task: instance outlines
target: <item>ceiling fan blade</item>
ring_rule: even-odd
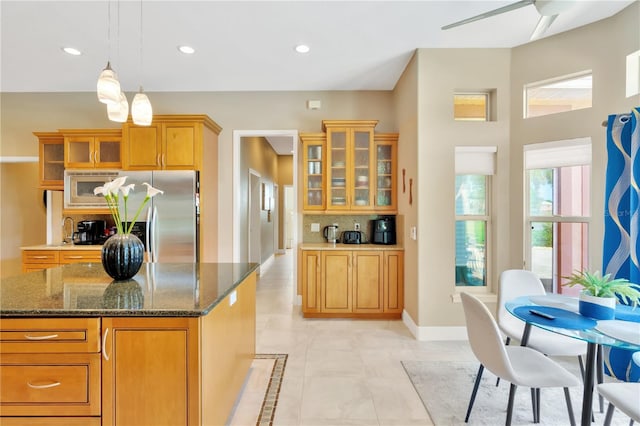
[[[547,16],[541,16],[530,38],[531,41],[540,38],[546,31],[556,18],[559,15],[555,15]]]
[[[527,6],[535,3],[535,0],[520,0],[520,1],[481,14],[450,24],[441,27],[442,30],[446,30],[452,28],[490,17],[507,12]]]

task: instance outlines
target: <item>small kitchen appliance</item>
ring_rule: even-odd
[[[360,231],[344,231],[342,234],[342,243],[345,244],[361,244],[362,242],[362,235]]]
[[[327,241],[329,243],[337,243],[338,227],[339,226],[335,225],[324,226],[323,233],[324,237]]]
[[[373,235],[372,243],[377,244],[382,244],[391,245],[396,244],[396,240],[395,217],[391,216],[386,216],[372,221]]]
[[[102,220],[86,220],[78,222],[77,231],[73,235],[73,244],[83,245],[103,244],[105,240],[105,233],[106,221]]]

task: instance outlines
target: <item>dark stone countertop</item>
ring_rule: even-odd
[[[144,263],[136,276],[132,280],[115,282],[105,273],[101,263],[78,263],[0,279],[0,317],[84,317],[117,316],[164,317],[194,317],[206,315],[259,266],[255,263]]]

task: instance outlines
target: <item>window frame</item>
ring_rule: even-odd
[[[523,89],[523,119],[528,119],[547,116],[567,112],[590,108],[593,108],[593,70],[590,69],[582,71],[533,82],[524,84]],[[590,105],[585,107],[577,108],[555,112],[551,112],[546,114],[530,115],[529,90],[543,87],[544,86],[566,82],[579,79],[587,76],[591,76],[590,101]]]
[[[458,215],[456,212],[454,223],[470,221],[485,222],[485,253],[484,257],[485,277],[485,283],[481,286],[458,285],[455,279],[455,248],[455,240],[454,243],[454,286],[457,292],[465,291],[467,292],[485,294],[493,293],[493,287],[490,279],[492,270],[493,234],[492,229],[492,200],[493,196],[492,191],[492,175],[477,173],[456,173],[455,176],[470,175],[484,176],[485,182],[485,215]],[[456,234],[455,225],[454,227],[454,241]],[[455,193],[454,195],[454,204],[455,202]]]
[[[477,122],[487,122],[491,121],[490,113],[491,111],[491,93],[486,91],[456,91],[453,95],[453,117],[454,121]],[[456,100],[456,96],[483,96],[485,100],[485,109],[484,119],[480,119],[457,117],[455,112]]]

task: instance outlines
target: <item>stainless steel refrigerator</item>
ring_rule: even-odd
[[[141,238],[147,252],[149,262],[199,262],[199,176],[197,171],[119,171],[120,176],[127,176],[125,185],[133,183],[136,187],[129,194],[127,203],[128,221],[132,220],[138,208],[144,200],[147,190],[146,186],[141,185],[145,182],[164,192],[153,197],[147,204],[137,219],[134,232]]]

